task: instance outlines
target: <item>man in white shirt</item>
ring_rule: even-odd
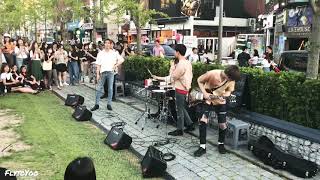
[[[191,63],[195,63],[200,61],[200,58],[198,54],[198,49],[197,48],[193,48],[192,51],[193,52],[189,55],[188,59]]]
[[[105,44],[104,49],[100,52],[98,53],[96,62],[97,68],[96,72],[96,76],[98,83],[97,91],[96,96],[96,101],[95,106],[90,110],[93,111],[99,109],[99,102],[102,95],[104,91],[104,84],[107,79],[108,83],[108,102],[107,106],[108,110],[112,110],[111,103],[112,103],[113,89],[113,85],[115,70],[118,66],[124,62],[124,60],[122,56],[117,52],[112,50],[111,46],[112,42],[110,39],[106,39],[108,40],[105,40]]]

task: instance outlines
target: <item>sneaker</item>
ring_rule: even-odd
[[[185,133],[190,132],[195,130],[194,124],[192,124],[188,126],[184,129],[184,132],[187,132]]]
[[[99,105],[95,105],[92,109],[91,107],[91,111],[95,111],[95,110],[99,109]]]
[[[195,157],[200,157],[204,154],[206,153],[206,149],[205,149],[201,147],[199,147],[198,150],[195,151],[194,154]]]
[[[168,133],[168,135],[175,136],[183,136],[183,131],[182,130],[178,130],[178,129],[174,131]]]
[[[61,87],[59,86],[56,87],[58,88],[56,89],[61,90]]]
[[[59,83],[60,87],[64,87],[63,86],[62,82]]]
[[[49,90],[52,91],[53,90],[51,86],[49,86]]]
[[[68,86],[69,86],[69,84],[65,82],[64,81],[63,85]]]
[[[107,105],[107,109],[111,111],[112,111],[112,109],[111,105]]]
[[[218,150],[220,154],[226,154],[227,152],[227,151],[224,146],[224,144],[219,144],[218,146]]]

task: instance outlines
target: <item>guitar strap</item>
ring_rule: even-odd
[[[215,91],[220,88],[224,86],[228,81],[227,79],[223,84],[217,87],[212,89],[211,92]]]

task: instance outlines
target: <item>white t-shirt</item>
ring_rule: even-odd
[[[113,71],[114,69],[115,64],[119,61],[118,65],[119,64],[121,64],[124,60],[122,56],[118,53],[118,51],[113,50],[109,50],[108,52],[105,50],[103,50],[98,53],[96,61],[96,64],[101,66],[100,69],[100,73],[108,71]]]
[[[258,56],[254,56],[251,60],[252,60],[252,64],[255,65],[257,65],[258,61],[259,56],[258,58]]]
[[[0,66],[1,68],[1,63],[7,63],[6,59],[3,53],[1,53],[0,56],[1,56],[0,59]]]
[[[28,50],[25,46],[24,48],[24,52],[22,48],[21,50],[17,47],[15,47],[15,53],[17,56],[17,58],[24,59],[28,57],[27,54]]]
[[[199,61],[199,55],[197,54],[191,53],[188,59],[191,63],[194,63]]]
[[[267,59],[263,59],[262,63],[261,61],[262,67],[268,68],[269,66],[270,68],[270,64]]]
[[[5,80],[5,78],[7,82],[8,81],[14,78],[12,78],[12,73],[1,73],[1,77],[0,78],[1,80]]]

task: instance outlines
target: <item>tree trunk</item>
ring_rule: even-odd
[[[65,28],[65,23],[64,22],[60,22],[60,26],[61,36],[61,41],[64,41],[65,44],[67,44],[67,38],[68,40],[67,36],[67,32]]]
[[[309,38],[310,43],[310,47],[309,51],[307,69],[307,78],[312,79],[317,79],[319,68],[319,62],[320,36],[320,14],[318,14],[314,13],[313,19],[312,32],[310,40]]]
[[[141,28],[139,18],[138,16],[135,23],[137,34],[137,52],[138,54],[142,54],[141,39]]]
[[[96,33],[97,35],[96,30],[97,25],[95,20],[92,21],[93,25],[92,36],[92,42],[96,43]]]

